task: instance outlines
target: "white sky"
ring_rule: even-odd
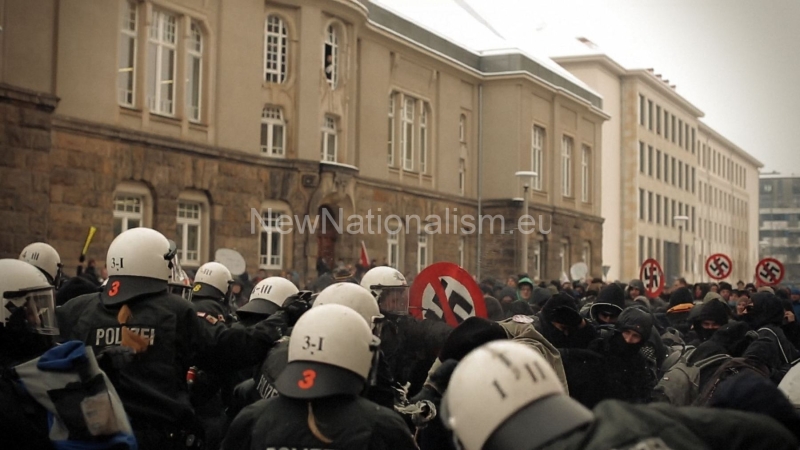
[[[800,172],[800,61],[800,0],[372,0],[473,49],[497,48],[504,41],[486,29],[476,30],[475,20],[456,3],[465,3],[501,34],[510,47],[518,47],[531,54],[555,56],[576,48],[575,37],[583,36],[597,44],[600,50],[628,68],[652,68],[678,87],[677,91],[705,113],[704,122],[762,162],[765,171]]]

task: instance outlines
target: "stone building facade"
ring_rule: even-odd
[[[68,272],[73,271],[90,225],[98,229],[87,257],[103,262],[108,244],[122,230],[136,226],[152,226],[178,243],[184,265],[191,268],[213,259],[216,248],[234,248],[244,256],[250,273],[262,267],[269,272],[296,271],[303,282],[316,276],[316,260],[356,262],[362,240],[373,259],[394,265],[411,276],[434,261],[455,261],[476,275],[501,277],[524,270],[515,223],[522,214],[523,182],[530,183],[529,214],[542,215],[552,231],[532,234],[529,244],[527,271],[541,279],[558,278],[566,267],[585,258],[593,274],[600,274],[602,240],[600,206],[601,125],[606,118],[600,97],[565,71],[558,72],[525,55],[513,52],[480,53],[461,47],[370,2],[303,0],[268,2],[168,0],[90,0],[74,2],[7,0],[2,14],[0,108],[2,112],[2,215],[7,224],[0,233],[0,257],[15,257],[30,241],[48,241],[60,252]],[[436,217],[476,215],[501,214],[509,226],[505,233],[423,232]],[[283,226],[289,218],[321,225],[327,216],[340,221],[345,232]],[[375,233],[347,233],[352,215],[373,226]],[[540,179],[523,180],[514,173],[533,170]],[[422,232],[411,216],[419,216]]]

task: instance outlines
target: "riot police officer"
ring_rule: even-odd
[[[254,286],[251,292],[248,303],[237,309],[236,313],[240,320],[247,323],[264,319],[280,310],[287,298],[298,293],[298,288],[290,281],[282,277],[269,277],[262,280]]]
[[[225,323],[232,324],[234,320],[230,313],[229,303],[231,286],[233,279],[229,270],[223,265],[217,262],[209,262],[199,267],[195,276],[191,299],[192,303],[197,311]]]
[[[288,364],[276,381],[275,386],[280,395],[273,398],[262,400],[244,409],[232,423],[222,447],[227,449],[318,448],[361,450],[366,449],[416,449],[413,438],[402,420],[395,412],[375,404],[359,396],[365,387],[379,343],[365,320],[353,309],[337,304],[329,304],[312,308],[300,318],[294,328],[288,351]]]
[[[221,372],[237,370],[256,364],[263,360],[272,344],[282,336],[286,329],[286,322],[279,314],[249,329],[235,329],[222,326],[210,327],[184,299],[168,292],[168,283],[174,268],[172,261],[177,252],[175,244],[156,231],[148,228],[133,228],[122,233],[114,239],[107,251],[108,282],[101,293],[85,295],[72,300],[58,310],[62,338],[79,340],[94,348],[96,353],[115,354],[114,366],[106,370],[117,390],[128,414],[141,449],[159,449],[199,447],[202,434],[192,411],[186,383],[187,370],[194,365]]]
[[[452,372],[442,404],[441,418],[451,431],[457,447],[467,450],[513,449],[518,450],[551,449],[567,450],[574,449],[603,450],[613,448],[636,449],[684,449],[707,448],[745,449],[794,449],[798,444],[791,433],[770,417],[734,411],[702,408],[675,408],[665,404],[634,405],[614,400],[603,401],[592,412],[567,395],[552,368],[539,353],[519,343],[501,340],[488,343],[467,355]]]
[[[15,365],[37,357],[53,345],[53,337],[59,334],[55,319],[54,288],[41,269],[23,261],[3,258],[0,262],[0,293],[2,304],[0,308],[0,370],[2,374],[0,381],[0,402],[3,406],[0,410],[0,441],[7,445],[24,442],[27,449],[49,449],[53,447],[48,437],[47,418],[47,411],[18,387],[11,375],[11,368]]]
[[[57,289],[59,288],[63,280],[62,270],[63,266],[61,262],[60,256],[54,248],[48,244],[43,242],[35,242],[25,247],[20,254],[19,259],[28,263],[39,269],[46,277],[49,283]]]
[[[430,319],[418,320],[410,315],[408,285],[404,276],[397,270],[391,267],[381,266],[369,270],[361,280],[361,286],[371,291],[376,296],[381,312],[386,319],[380,334],[382,344],[381,349],[385,356],[394,380],[403,385],[410,383],[408,397],[415,395],[422,387],[430,369],[452,328],[443,321]]]

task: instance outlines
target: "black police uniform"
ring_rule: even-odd
[[[221,372],[236,370],[260,363],[274,342],[280,338],[285,330],[285,323],[279,315],[250,329],[233,329],[223,326],[214,326],[198,316],[191,304],[182,298],[167,292],[167,284],[163,282],[163,290],[149,294],[127,293],[125,302],[132,314],[125,327],[144,338],[150,345],[144,352],[134,355],[130,362],[117,370],[107,371],[122,400],[140,444],[140,448],[148,448],[148,440],[160,448],[169,448],[167,441],[170,436],[178,442],[186,430],[196,426],[186,383],[186,374],[190,366],[195,365]],[[103,293],[87,295],[75,298],[56,311],[63,340],[77,339],[94,348],[97,355],[107,349],[121,349],[122,328],[117,318],[122,303],[107,307],[108,285]]]
[[[394,380],[403,385],[410,382],[409,396],[413,396],[422,388],[428,372],[453,328],[443,321],[431,319],[419,320],[412,317],[395,315],[384,313],[387,319],[382,329],[381,336],[381,347]]]
[[[345,449],[350,450],[401,450],[417,448],[407,426],[397,413],[360,397],[350,396],[334,396],[316,400],[311,403],[315,420],[322,435],[333,442],[327,443],[320,440],[309,430],[309,402],[279,396],[269,399],[261,400],[243,410],[232,423],[222,446],[222,450],[277,450],[285,448],[299,450]]]

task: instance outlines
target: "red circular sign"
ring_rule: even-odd
[[[424,269],[414,280],[410,289],[409,309],[412,315],[420,320],[425,318],[442,320],[455,327],[468,318],[474,316],[486,318],[487,314],[483,294],[478,285],[469,273],[457,265],[449,262],[438,262]]]
[[[656,298],[662,293],[665,287],[665,275],[660,265],[657,260],[651,258],[644,261],[640,269],[639,279],[643,282],[645,289],[645,295],[649,298]]]
[[[761,286],[773,286],[779,284],[784,277],[785,271],[783,264],[775,258],[765,258],[760,261],[756,267],[755,277]]]
[[[710,278],[717,280],[721,280],[729,277],[732,272],[732,259],[726,255],[721,253],[711,255],[707,259],[705,265],[706,272]]]

